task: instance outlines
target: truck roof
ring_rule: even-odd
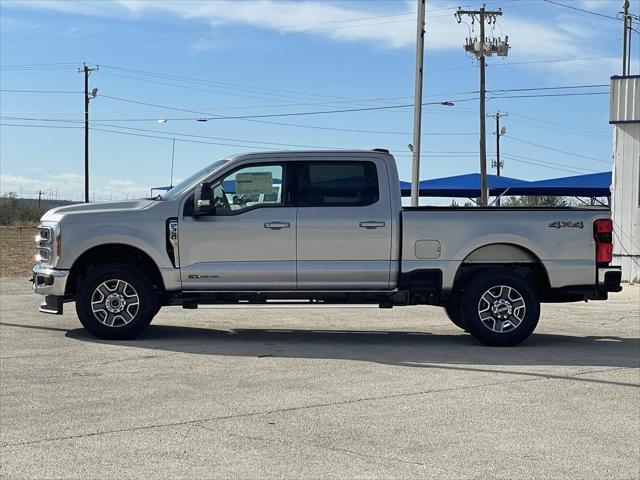
[[[242,158],[249,158],[255,156],[307,156],[311,155],[316,156],[329,156],[337,154],[360,155],[369,155],[374,154],[391,155],[388,149],[378,148],[369,150],[363,149],[345,149],[323,150],[289,150],[275,151],[253,152],[237,154],[226,157],[224,158],[228,160],[234,160]]]

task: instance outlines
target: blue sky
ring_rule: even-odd
[[[76,69],[84,63],[101,66],[90,78],[90,88],[99,88],[98,97],[91,101],[91,189],[99,200],[145,194],[149,187],[169,184],[172,138],[176,139],[174,180],[184,178],[200,167],[232,153],[263,150],[323,147],[346,148],[389,148],[396,156],[401,178],[410,179],[410,157],[406,145],[412,141],[412,108],[398,108],[295,116],[255,117],[261,115],[317,112],[412,104],[415,52],[415,1],[173,1],[169,0],[31,1],[4,0],[0,3],[1,105],[1,193],[16,191],[28,196],[41,189],[56,192],[59,198],[80,198],[82,194],[83,154],[83,77]],[[610,75],[620,74],[621,22],[614,20],[622,1],[570,1],[561,3],[596,13],[589,14],[540,0],[487,2],[488,9],[501,7],[504,13],[492,34],[509,37],[509,58],[487,60],[488,112],[509,112],[502,122],[508,132],[502,139],[503,175],[533,179],[609,170],[612,144],[607,94],[564,96],[568,93],[606,93]],[[454,101],[454,106],[431,105],[424,108],[422,179],[478,171],[478,66],[461,48],[471,26],[457,23],[452,15],[459,3],[428,0],[424,102]],[[489,160],[493,157],[495,139],[492,120],[487,123]],[[10,90],[23,90],[72,93],[23,93]],[[638,72],[638,55],[634,54],[633,74]],[[640,2],[632,1],[632,8],[640,14]],[[465,2],[462,6],[476,9],[479,4]],[[640,37],[634,33],[633,43],[638,46]]]

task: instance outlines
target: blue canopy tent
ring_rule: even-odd
[[[609,197],[612,178],[611,172],[596,173],[536,181],[531,182],[509,177],[493,175],[487,175],[487,181],[490,196],[507,195],[544,195],[590,197]],[[420,196],[427,197],[449,197],[476,198],[480,197],[480,175],[476,173],[420,181]],[[400,181],[401,194],[405,197],[411,196],[411,182]],[[224,181],[225,192],[230,193],[235,193],[235,181]],[[334,185],[330,182],[326,182],[326,188],[333,189],[339,187],[344,188],[345,184],[344,179]],[[348,188],[356,188],[363,187],[354,181]],[[273,178],[273,185],[281,184],[281,179]],[[156,187],[151,190],[167,190],[172,187]]]
[[[456,197],[475,198],[480,197],[480,174],[475,173],[420,181],[420,196],[431,197]],[[493,196],[499,195],[506,191],[518,186],[524,187],[531,182],[503,176],[491,175],[487,175],[487,183],[490,195]],[[401,192],[403,196],[410,196],[411,190],[411,186],[410,182],[401,181]]]
[[[525,185],[520,186],[516,185],[509,189],[508,195],[547,195],[570,196],[599,197],[606,197],[610,196],[610,189],[612,178],[611,172],[596,173],[530,182]]]

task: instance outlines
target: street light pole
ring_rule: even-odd
[[[421,133],[422,107],[423,73],[424,55],[425,13],[426,0],[418,0],[416,43],[415,87],[414,116],[412,160],[411,206],[418,206],[419,201],[420,161]]]

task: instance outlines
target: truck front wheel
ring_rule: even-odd
[[[461,304],[463,321],[469,332],[478,340],[486,345],[493,346],[515,346],[528,338],[537,326],[540,313],[540,303],[536,290],[527,279],[508,270],[491,270],[472,278],[463,295]]]
[[[149,324],[157,312],[158,306],[158,300],[150,282],[140,270],[132,266],[121,264],[107,264],[97,266],[89,271],[81,280],[76,296],[76,308],[77,314],[84,328],[97,337],[103,339],[132,339],[141,333]]]
[[[445,304],[444,309],[448,318],[449,318],[452,323],[461,329],[467,331],[467,329],[462,318],[461,310],[459,301],[456,297],[454,303]]]

